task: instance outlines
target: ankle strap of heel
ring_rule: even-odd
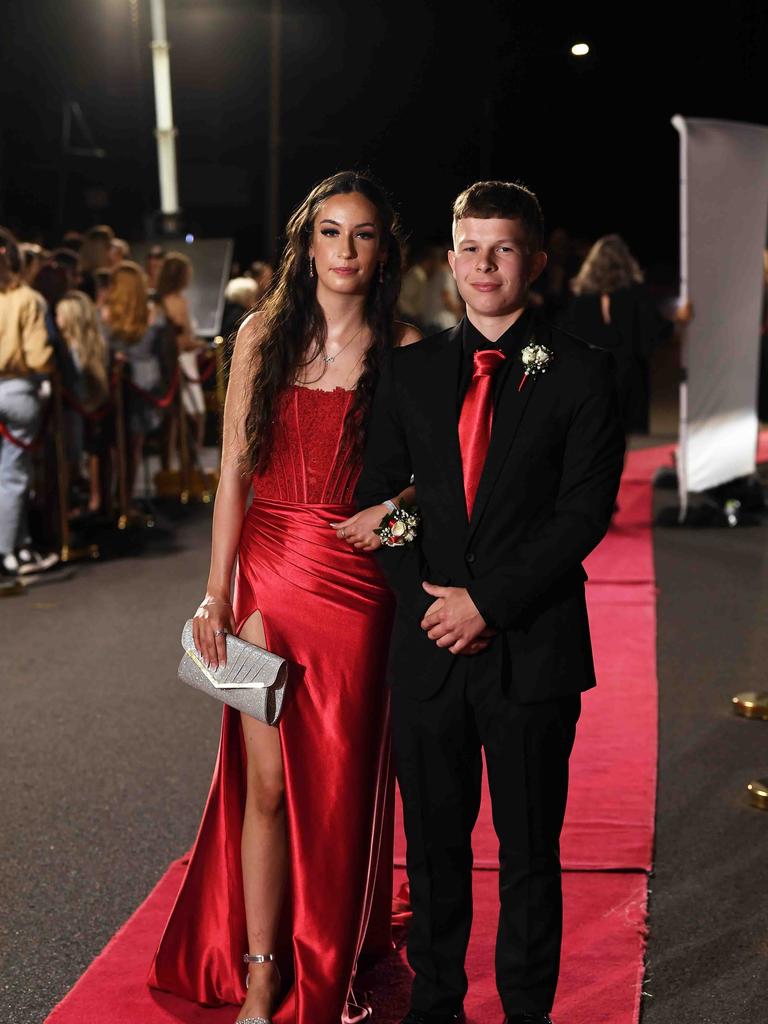
[[[252,955],[247,953],[243,955],[243,962],[247,964],[254,963],[260,964],[275,961],[275,954],[260,954]]]

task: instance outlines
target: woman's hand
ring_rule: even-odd
[[[229,600],[207,593],[196,612],[192,622],[195,647],[208,667],[217,670],[220,665],[226,665],[226,633],[234,634],[235,626],[232,606]]]
[[[375,550],[381,546],[381,542],[378,536],[372,532],[378,527],[388,510],[384,505],[380,504],[361,511],[343,522],[330,524],[339,538],[345,541],[358,550],[369,551]]]

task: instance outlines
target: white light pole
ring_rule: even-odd
[[[164,219],[177,217],[179,213],[175,139],[176,131],[173,122],[170,70],[170,47],[167,39],[165,5],[164,0],[150,0],[152,32],[153,73],[156,115],[156,130],[160,199],[160,208]]]

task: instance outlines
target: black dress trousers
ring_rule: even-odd
[[[482,766],[481,747],[485,750],[494,826],[500,845],[500,911],[496,950],[497,987],[506,1014],[550,1011],[558,978],[562,930],[562,902],[559,842],[567,798],[568,765],[581,705],[579,692],[538,703],[519,704],[506,682],[499,637],[486,652],[475,656],[459,656],[443,686],[433,698],[419,701],[408,696],[407,684],[392,689],[392,722],[396,768],[403,801],[407,839],[407,864],[413,917],[408,938],[408,960],[415,974],[411,1007],[422,1012],[448,1012],[460,1007],[468,987],[464,964],[472,918],[472,861],[471,834],[480,805]]]

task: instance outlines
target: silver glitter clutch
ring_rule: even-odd
[[[179,665],[178,676],[185,683],[204,692],[222,702],[269,725],[277,725],[282,711],[289,666],[282,657],[230,634],[226,636],[227,663],[215,670],[206,666],[194,646],[192,620],[188,620],[183,629],[181,641],[185,653]]]

